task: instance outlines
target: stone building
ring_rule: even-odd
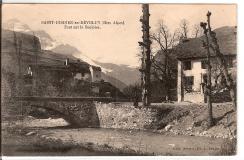
[[[85,62],[81,62],[80,60],[72,61],[71,60],[67,58],[65,61],[65,65],[67,70],[72,73],[74,79],[81,80],[92,81],[92,78],[91,73],[89,69],[89,64]]]
[[[67,57],[63,64],[52,64],[46,63],[30,64],[27,68],[25,72],[25,86],[30,85],[31,88],[28,90],[36,90],[36,94],[39,94],[43,91],[37,88],[52,88],[48,91],[60,95],[66,94],[71,91],[68,95],[69,96],[73,95],[78,96],[84,94],[81,92],[85,92],[89,95],[98,94],[99,92],[99,87],[98,87],[92,83],[99,83],[101,80],[101,71],[100,67],[91,66],[87,63],[79,60],[68,59]],[[96,68],[91,71],[90,68]],[[64,92],[64,88],[66,88],[65,90]]]
[[[91,76],[91,81],[94,82],[100,82],[102,80],[101,77],[101,68],[99,67],[90,65],[89,68]]]
[[[177,53],[178,65],[177,92],[178,102],[184,101],[197,102],[205,102],[204,91],[204,85],[206,85],[207,79],[207,67],[206,62],[207,50],[203,47],[202,40],[204,40],[204,37],[200,37],[198,38],[194,38],[185,40],[179,44],[176,48]],[[220,49],[226,60],[227,65],[230,73],[234,81],[236,80],[236,31],[236,27],[223,27],[215,30],[220,48]],[[223,75],[222,75],[220,67],[212,50],[211,49],[212,82],[212,86],[217,86],[218,83],[220,83],[224,81]],[[212,88],[217,89],[217,87]]]
[[[4,85],[2,93],[6,96],[28,96],[32,95],[41,96],[50,93],[50,96],[91,96],[94,94],[91,90],[99,91],[99,88],[92,88],[92,83],[101,80],[101,71],[100,67],[92,67],[93,71],[90,71],[91,65],[72,56],[63,55],[52,51],[41,49],[41,45],[38,38],[32,35],[2,29],[2,34],[1,63],[2,79],[1,84]],[[70,91],[65,92],[65,88]]]

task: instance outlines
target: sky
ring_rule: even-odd
[[[3,23],[11,19],[15,18],[26,24],[33,30],[45,30],[54,39],[74,46],[91,59],[102,62],[109,63],[123,64],[133,66],[139,66],[138,54],[140,53],[138,43],[141,39],[142,34],[141,29],[141,24],[139,20],[142,13],[140,4],[3,4],[2,9],[2,17]],[[165,23],[172,32],[179,27],[180,20],[185,19],[189,21],[189,25],[191,28],[194,24],[198,24],[202,21],[206,21],[206,14],[208,10],[212,12],[211,21],[213,29],[224,26],[237,26],[237,6],[233,4],[225,5],[219,5],[173,4],[150,4],[150,19],[151,33],[156,30],[158,22],[163,19]],[[111,22],[116,21],[125,23],[119,25],[111,24],[99,24],[100,29],[64,29],[64,24],[52,24],[41,24],[42,21],[68,21],[66,20],[79,22],[82,21],[104,21]]]

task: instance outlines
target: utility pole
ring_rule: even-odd
[[[211,81],[211,70],[210,55],[211,57],[210,52],[210,47],[208,35],[207,23],[202,22],[201,21],[200,26],[203,28],[206,40],[206,43],[204,43],[204,46],[207,50],[207,83],[205,91],[205,95],[207,96],[208,114],[208,127],[211,127],[213,125],[213,121],[212,106],[212,102],[211,98],[212,94]]]
[[[150,80],[151,60],[151,54],[150,45],[151,45],[149,29],[150,29],[149,22],[149,15],[150,17],[149,10],[149,5],[147,4],[143,4],[142,7],[143,16],[140,19],[140,20],[142,24],[142,28],[143,36],[142,35],[143,42],[138,42],[142,49],[142,65],[140,71],[141,71],[142,87],[142,101],[144,106],[149,106],[151,102],[150,100],[151,94],[151,84]]]

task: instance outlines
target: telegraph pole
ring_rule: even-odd
[[[149,5],[147,4],[143,4],[142,6],[142,10],[143,14],[140,19],[141,23],[142,23],[142,27],[143,37],[142,35],[143,42],[138,42],[142,49],[142,62],[140,72],[141,70],[142,88],[142,101],[144,106],[149,106],[151,102],[150,100],[151,94],[151,84],[150,80],[151,60],[151,53],[150,46],[151,44],[149,30],[150,29],[149,22],[149,15],[150,17],[149,10]]]

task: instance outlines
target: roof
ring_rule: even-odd
[[[37,63],[39,64],[30,64],[27,66],[33,67],[35,69],[36,66],[38,69],[53,70],[61,70],[66,71],[67,69],[67,67],[63,65],[52,65],[41,63]]]
[[[92,69],[97,71],[101,71],[101,67],[91,65]]]
[[[205,58],[207,55],[207,51],[203,46],[202,40],[205,40],[205,36],[200,36],[202,37],[196,38],[187,39],[187,41],[183,42],[176,46],[175,51],[176,49],[176,54],[178,59],[184,59],[201,58]],[[216,32],[217,38],[221,53],[224,55],[229,56],[235,56],[237,53],[236,33],[236,27],[232,26],[234,27],[225,26],[227,27],[222,27],[215,30],[214,31]],[[210,52],[211,56],[215,56],[212,50],[210,50]]]
[[[89,66],[89,64],[87,63],[82,62],[78,61],[80,62],[69,62],[69,65],[68,65],[70,69],[71,70],[76,72],[80,72],[81,71],[85,73],[90,73]]]
[[[78,63],[71,62],[68,66],[64,65],[56,64],[40,63],[36,64],[32,63],[33,64],[29,64],[29,66],[34,67],[38,67],[40,69],[55,70],[59,70],[68,71],[75,72],[90,73],[89,67],[87,63],[80,63],[76,62]]]

